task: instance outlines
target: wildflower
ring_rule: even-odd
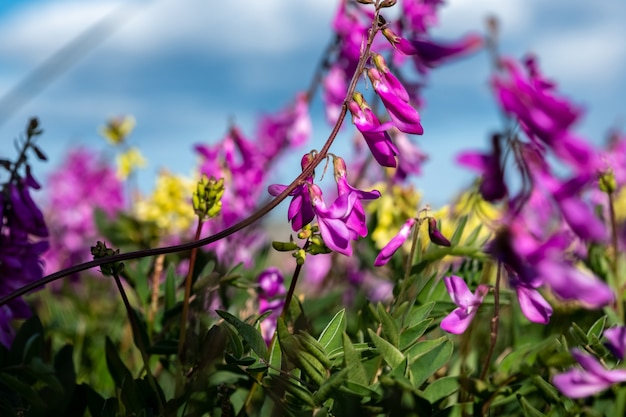
[[[395,127],[406,133],[421,135],[424,131],[420,121],[420,116],[416,109],[411,106],[408,101],[408,94],[404,88],[399,88],[400,84],[395,77],[382,73],[375,68],[370,68],[367,72],[369,78],[375,91],[381,99]]]
[[[46,274],[72,265],[90,260],[89,253],[84,249],[97,240],[102,240],[95,222],[95,212],[100,209],[108,219],[112,218],[125,207],[123,184],[116,176],[113,167],[98,159],[97,155],[86,149],[79,148],[70,151],[63,163],[50,174],[46,181],[47,197],[44,215],[50,231],[50,250],[44,254]]]
[[[449,247],[451,244],[449,240],[440,232],[437,226],[437,220],[433,217],[428,217],[427,221],[428,223],[428,231],[429,237],[432,243],[436,244],[436,245]]]
[[[454,42],[438,42],[423,35],[416,39],[408,40],[395,34],[390,28],[383,29],[383,34],[396,50],[402,54],[414,56],[416,66],[421,72],[425,72],[429,68],[436,67],[449,60],[467,55],[476,51],[482,47],[484,43],[483,39],[480,35],[474,34],[469,34]]]
[[[595,358],[578,349],[574,348],[571,353],[575,360],[581,365],[582,369],[578,368],[573,368],[566,372],[554,376],[552,382],[563,394],[571,398],[582,398],[590,396],[600,392],[610,387],[614,384],[626,381],[626,370],[618,369],[608,370]]]
[[[507,187],[504,181],[504,171],[501,165],[501,149],[498,134],[492,137],[492,153],[464,152],[457,157],[457,162],[462,165],[477,171],[482,175],[482,179],[479,190],[484,200],[490,202],[494,202],[504,198],[507,194]]]
[[[422,165],[429,157],[423,152],[409,139],[408,135],[397,130],[394,136],[394,141],[400,156],[398,159],[398,165],[393,178],[395,182],[400,183],[406,180],[409,175],[417,175],[421,174]]]
[[[347,182],[347,170],[345,162],[341,157],[334,157],[334,172],[337,185],[338,195],[341,196],[351,193],[355,194],[357,197],[352,210],[347,217],[346,222],[348,228],[354,232],[354,239],[367,236],[368,230],[367,231],[365,211],[360,200],[371,200],[379,198],[381,195],[379,191],[375,190],[369,192],[357,189]]]
[[[362,134],[373,156],[381,166],[390,167],[397,167],[395,156],[398,152],[389,135],[378,119],[368,106],[363,97],[360,93],[355,93],[352,100],[349,104],[349,109],[352,115],[353,122],[357,128]]]
[[[379,253],[375,260],[374,265],[377,266],[382,266],[388,263],[393,255],[402,245],[408,238],[410,234],[412,229],[416,222],[416,218],[409,218],[402,227],[396,236],[393,237],[383,248]]]
[[[290,203],[288,211],[288,219],[292,224],[292,230],[298,231],[311,222],[315,218],[315,213],[312,206],[310,194],[308,189],[309,185],[313,183],[313,176],[309,176],[304,183],[295,188],[290,194],[293,197]],[[277,184],[273,184],[268,187],[269,194],[273,196],[277,196],[288,187],[285,185]],[[303,170],[312,162],[313,155],[309,153],[304,155],[301,161],[301,166]]]
[[[547,324],[550,320],[553,310],[549,303],[543,297],[536,288],[542,283],[536,279],[534,282],[526,282],[522,280],[511,270],[509,273],[509,281],[511,286],[516,292],[520,308],[525,317],[531,322],[543,324]]]
[[[119,116],[109,119],[105,127],[101,128],[100,132],[111,144],[116,145],[123,143],[133,130],[135,126],[135,120],[133,116]]]
[[[619,326],[611,328],[605,330],[603,334],[607,341],[606,345],[616,358],[623,360],[626,353],[626,326]]]
[[[116,160],[118,168],[117,171],[117,175],[120,180],[126,180],[136,169],[145,167],[147,163],[146,160],[141,153],[139,149],[135,147],[130,148],[119,155],[117,155]]]
[[[269,310],[273,312],[261,322],[261,332],[267,344],[270,343],[276,328],[277,320],[281,313],[284,305],[284,296],[286,292],[284,284],[284,278],[281,272],[276,267],[272,267],[266,269],[260,273],[257,279],[259,288],[258,292],[259,296],[259,313],[263,314]]]
[[[468,288],[467,285],[463,279],[457,276],[452,276],[448,277],[444,277],[444,283],[453,301],[458,307],[442,320],[440,325],[442,329],[450,333],[458,334],[462,334],[469,326],[484,298],[489,291],[488,286],[482,284],[478,286],[474,295]]]

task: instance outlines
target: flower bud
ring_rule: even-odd
[[[449,247],[451,244],[449,240],[440,232],[437,226],[437,220],[432,217],[428,217],[428,232],[431,242],[437,245],[441,246],[445,246]]]
[[[614,174],[612,171],[607,171],[599,175],[598,181],[599,189],[605,193],[610,194],[616,192],[617,186]]]
[[[284,252],[292,251],[298,249],[299,247],[296,243],[292,241],[288,242],[272,241],[272,246],[275,250],[279,251]]]
[[[380,8],[386,8],[394,6],[397,2],[397,0],[383,0],[380,4]]]

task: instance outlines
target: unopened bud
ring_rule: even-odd
[[[380,8],[386,8],[394,6],[397,2],[397,0],[385,0],[380,3]]]
[[[437,245],[450,247],[452,243],[440,232],[437,226],[437,220],[432,217],[428,217],[428,232],[431,242]]]
[[[608,194],[616,192],[617,186],[615,177],[613,172],[609,170],[609,171],[600,174],[598,179],[598,183],[600,190]]]
[[[292,254],[296,260],[297,265],[303,265],[305,261],[306,257],[306,253],[304,249],[300,249],[298,250]]]
[[[299,247],[296,243],[292,241],[288,242],[272,241],[272,246],[275,250],[279,251],[284,252],[292,251],[298,249]]]

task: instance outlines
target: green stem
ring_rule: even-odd
[[[182,354],[186,337],[186,327],[188,320],[189,304],[190,294],[191,296],[192,279],[198,248],[193,248],[191,252],[188,270],[185,282],[185,291],[183,303],[183,307],[181,317],[180,332],[179,337],[178,352],[179,358]],[[199,218],[197,227],[194,239],[195,241],[199,240],[203,224],[203,220]]]
[[[479,379],[484,380],[490,367],[491,360],[494,352],[498,334],[499,314],[500,307],[499,296],[501,277],[501,263],[497,262],[496,281],[494,291],[494,313],[491,322],[491,333],[489,349]]]
[[[624,315],[624,305],[621,295],[619,273],[619,258],[618,237],[616,216],[614,204],[614,193],[611,191],[607,192],[608,197],[611,235],[611,242],[613,255],[611,264],[613,279],[613,289],[617,295],[616,305],[619,318],[623,322],[626,318]]]
[[[131,306],[118,274],[115,272],[113,276],[124,303],[137,346],[140,351],[149,384],[157,396],[160,415],[163,415],[165,410],[162,397],[161,399],[161,392],[158,388],[156,381],[151,371],[149,363],[149,357],[140,330],[135,313]]]
[[[320,151],[311,162],[292,183],[287,186],[281,193],[246,219],[213,235],[203,239],[178,245],[137,251],[119,254],[109,257],[98,259],[73,266],[49,275],[16,290],[0,299],[0,307],[11,300],[49,283],[73,274],[111,262],[118,262],[126,260],[185,251],[204,246],[222,239],[257,222],[276,207],[289,196],[291,192],[310,176],[314,170],[327,156],[330,148],[339,132],[348,111],[348,105],[356,88],[359,78],[365,67],[374,37],[378,30],[378,19],[379,13],[377,9],[372,24],[364,50],[350,84],[339,115],[335,124],[328,138]]]
[[[287,313],[294,293],[298,278],[302,268],[302,264],[297,264],[295,269],[293,275],[288,291],[285,298],[285,303],[282,310],[281,315],[281,319],[285,319]]]

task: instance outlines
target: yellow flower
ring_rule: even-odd
[[[372,239],[378,249],[382,249],[397,233],[408,218],[416,217],[419,204],[422,195],[411,186],[405,187],[395,185],[389,190],[387,185],[383,183],[374,184],[373,188],[381,191],[381,198],[371,201],[367,206],[367,210],[376,219],[376,226],[371,235]]]
[[[101,128],[100,132],[111,144],[116,145],[123,143],[135,127],[135,120],[133,116],[117,116],[119,117],[112,118],[108,120],[107,125]]]
[[[122,180],[126,180],[133,171],[138,168],[144,168],[147,162],[137,147],[133,147],[120,154],[116,157],[117,167],[117,174],[118,178]]]
[[[141,220],[155,222],[162,231],[164,235],[169,235],[189,230],[193,223],[195,216],[194,210],[191,201],[191,197],[197,182],[190,178],[172,174],[165,171],[159,173],[154,191],[148,198],[140,199],[135,206],[136,215]]]

